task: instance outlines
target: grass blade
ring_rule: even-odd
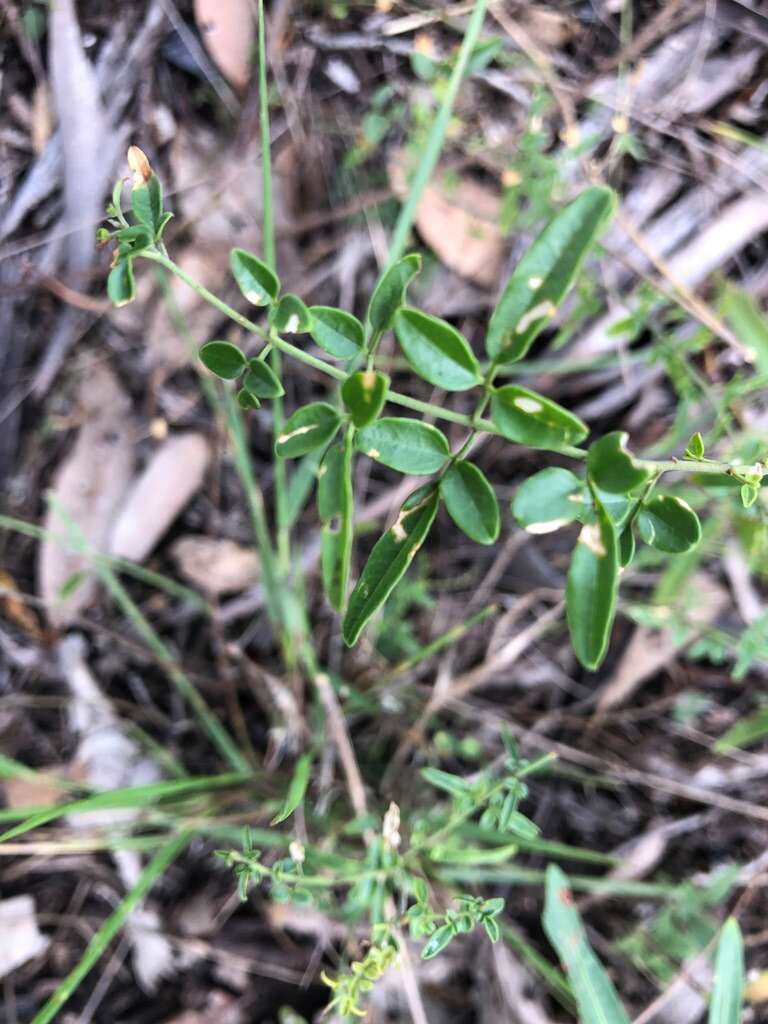
[[[715,959],[715,975],[708,1020],[709,1024],[739,1024],[742,1016],[743,994],[745,985],[743,943],[741,932],[736,918],[729,918],[723,928],[719,942]]]
[[[477,43],[484,19],[488,0],[477,0],[465,33],[459,54],[441,104],[429,134],[419,165],[410,183],[408,197],[400,211],[390,245],[387,266],[391,266],[403,255],[422,195],[436,166],[442,150],[447,129],[458,90],[465,73],[469,59]]]
[[[578,1007],[580,1021],[584,1024],[630,1024],[628,1015],[621,1004],[611,981],[589,944],[583,924],[573,901],[565,874],[556,865],[549,865],[546,875],[546,893],[543,919],[544,929],[550,941],[557,951],[565,970]]]
[[[79,963],[61,983],[51,997],[33,1019],[32,1024],[47,1024],[54,1019],[101,957],[132,911],[145,897],[156,880],[180,854],[191,838],[191,833],[183,833],[165,844],[148,864],[134,886],[95,934]]]

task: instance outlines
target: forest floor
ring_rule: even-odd
[[[486,436],[474,453],[502,499],[502,536],[495,547],[472,544],[444,514],[406,577],[356,648],[348,650],[320,589],[318,517],[307,495],[315,466],[289,470],[294,519],[294,568],[302,568],[315,650],[332,677],[333,694],[323,703],[298,669],[285,670],[267,612],[251,525],[220,395],[194,355],[212,337],[249,342],[182,282],[137,264],[138,300],[114,310],[104,291],[110,256],[93,239],[132,142],[147,152],[174,214],[165,242],[184,270],[247,313],[227,269],[231,246],[261,252],[263,219],[254,2],[156,1],[2,2],[0,174],[0,817],[8,828],[30,816],[19,808],[56,806],[94,792],[228,772],[199,719],[224,723],[252,774],[181,800],[62,814],[0,842],[0,1023],[32,1022],[170,832],[193,835],[55,1018],[73,1024],[234,1024],[318,1021],[330,994],[320,972],[334,973],[367,946],[354,925],[324,906],[275,901],[258,885],[242,904],[233,872],[215,850],[237,848],[246,823],[261,844],[294,840],[348,856],[352,840],[398,802],[405,832],[437,798],[419,771],[427,765],[469,777],[502,757],[505,733],[527,758],[557,755],[549,770],[531,777],[523,809],[540,831],[511,861],[458,865],[452,889],[507,899],[501,943],[475,932],[408,970],[416,996],[397,968],[384,976],[366,1004],[369,1022],[414,1020],[414,1000],[431,1024],[554,1024],[575,1019],[541,923],[544,867],[555,858],[570,875],[589,938],[634,1020],[693,1024],[705,1018],[718,927],[734,913],[746,938],[747,1021],[768,1021],[768,551],[765,497],[746,510],[731,491],[678,482],[705,525],[697,551],[668,560],[647,547],[623,574],[619,612],[607,660],[595,674],[580,668],[569,645],[561,597],[574,530],[532,536],[514,523],[508,504],[526,477],[564,460]],[[621,211],[554,325],[516,368],[520,381],[575,411],[597,434],[627,430],[633,450],[655,459],[680,455],[696,430],[717,450],[765,458],[768,399],[768,17],[764,5],[725,0],[600,0],[529,4],[492,2],[451,118],[444,153],[418,208],[413,244],[425,261],[410,300],[456,325],[478,351],[499,291],[526,247],[564,202],[596,179],[617,190]],[[424,146],[473,5],[273,1],[267,11],[277,264],[285,291],[364,316],[414,162]],[[362,535],[355,568],[409,490],[396,475],[363,459],[354,480]],[[247,414],[246,461],[271,510],[275,491],[269,407]],[[269,831],[303,749],[317,754],[305,800],[292,821]],[[323,375],[287,359],[285,409],[327,396]],[[415,379],[387,339],[381,354],[399,390],[442,404],[446,395]],[[363,788],[348,795],[344,737],[350,737]],[[200,693],[209,709],[196,718],[184,696]]]

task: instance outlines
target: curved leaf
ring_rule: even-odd
[[[299,409],[284,423],[283,429],[276,442],[275,449],[278,456],[291,458],[303,455],[327,443],[335,435],[340,423],[340,418],[337,410],[328,403],[319,402],[310,404]]]
[[[580,419],[559,405],[532,391],[516,385],[507,385],[493,391],[491,399],[491,417],[501,433],[510,440],[536,448],[557,450],[565,446],[577,444],[587,436],[588,428]]]
[[[217,376],[223,379],[236,379],[245,370],[247,363],[246,357],[237,345],[224,341],[212,341],[203,345],[199,352],[199,356],[204,365]]]
[[[385,601],[404,574],[424,541],[435,518],[439,503],[438,489],[421,487],[404,502],[396,521],[382,536],[374,547],[351,595],[343,624],[343,639],[348,646],[354,645],[371,617]]]
[[[586,507],[588,499],[583,482],[567,469],[552,467],[540,471],[523,483],[516,493],[512,503],[512,511],[519,524],[529,532],[535,534],[549,533],[562,527],[579,518]]]
[[[310,312],[301,298],[291,292],[282,296],[277,304],[273,309],[270,318],[270,323],[278,333],[292,334],[309,332],[312,323]]]
[[[385,417],[362,429],[356,437],[356,447],[371,458],[403,473],[419,475],[429,475],[438,471],[444,464],[450,454],[448,442],[443,433],[433,426],[414,419],[394,417]]]
[[[646,482],[651,472],[637,460],[626,448],[628,437],[627,432],[615,431],[606,435],[590,446],[587,461],[588,474],[597,486],[609,493],[626,494]]]
[[[447,322],[417,310],[405,307],[398,310],[394,319],[395,333],[408,362],[415,372],[430,383],[449,391],[462,391],[476,386],[481,380],[480,366],[468,344],[461,334]]]
[[[500,526],[500,514],[496,496],[489,482],[479,468],[471,463],[462,460],[455,463],[442,478],[440,484],[440,491],[447,510],[456,525],[472,539],[481,544],[493,544],[498,537]]]
[[[122,257],[111,270],[107,280],[107,291],[109,299],[117,307],[121,307],[131,302],[135,297],[136,292],[132,261],[131,257]]]
[[[616,534],[611,520],[601,505],[595,502],[596,521],[584,524],[572,555],[567,579],[566,596],[567,619],[573,647],[579,661],[587,669],[594,670],[600,665],[606,652],[615,613],[618,585],[619,563]]]
[[[379,414],[385,403],[390,381],[386,375],[370,370],[354,372],[343,383],[341,389],[342,398],[351,415],[353,424],[357,427],[364,427],[374,421]]]
[[[405,295],[408,285],[421,269],[421,256],[417,254],[410,254],[401,258],[385,271],[377,284],[371,297],[368,312],[368,319],[374,331],[378,333],[389,328],[397,310],[405,303]]]
[[[655,496],[641,508],[638,517],[638,527],[640,535],[645,542],[659,550],[670,553],[682,553],[694,547],[701,540],[701,525],[697,515],[684,500],[676,496]]]
[[[279,292],[280,284],[278,277],[265,263],[253,254],[239,248],[234,248],[230,254],[230,265],[235,280],[243,295],[248,301],[257,306],[269,305],[275,301]]]
[[[296,764],[290,785],[281,809],[269,824],[273,826],[285,821],[298,807],[303,799],[310,780],[310,772],[314,755],[310,752],[301,756]]]
[[[245,389],[253,395],[259,398],[272,398],[281,397],[285,392],[281,383],[269,365],[262,359],[255,358],[248,361],[248,371],[243,382]]]
[[[552,317],[572,285],[589,249],[605,228],[615,208],[615,195],[610,189],[597,186],[582,193],[554,218],[532,245],[514,271],[491,319],[486,344],[488,355],[499,363],[515,362],[525,356],[537,334]]]
[[[364,340],[364,328],[361,322],[353,315],[335,307],[313,306],[309,308],[310,320],[309,332],[317,345],[329,354],[340,359],[350,359],[359,354]]]

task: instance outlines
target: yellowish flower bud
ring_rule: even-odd
[[[133,186],[134,188],[146,185],[152,176],[153,172],[149,161],[145,153],[138,147],[133,145],[128,148],[127,157],[128,166],[133,175]]]

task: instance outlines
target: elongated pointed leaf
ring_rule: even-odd
[[[437,428],[414,419],[391,417],[380,419],[370,426],[361,430],[356,439],[357,448],[373,459],[403,473],[418,475],[429,475],[441,469],[450,454],[447,439]]]
[[[226,341],[211,341],[202,346],[199,353],[200,359],[207,368],[217,376],[223,379],[236,379],[245,369],[247,364],[246,357],[238,346]]]
[[[576,445],[587,436],[588,428],[580,419],[556,403],[528,389],[514,385],[506,385],[494,391],[491,398],[491,417],[500,432],[510,440],[535,448],[557,450],[569,445]]]
[[[159,179],[153,174],[145,184],[133,188],[131,192],[131,204],[132,210],[138,222],[148,229],[153,239],[158,235],[163,217],[163,204],[162,189]]]
[[[259,258],[243,249],[235,248],[230,252],[230,263],[233,275],[239,288],[243,295],[248,301],[257,306],[269,305],[276,300],[280,287],[279,279],[271,269]]]
[[[335,435],[340,423],[338,411],[328,403],[317,402],[303,407],[296,411],[286,422],[275,446],[277,455],[287,458],[293,458],[307,453],[327,443]]]
[[[708,1020],[709,1024],[740,1024],[742,1018],[743,996],[745,984],[743,942],[738,923],[734,918],[730,918],[723,927],[716,954],[714,983],[711,1000]]]
[[[493,544],[498,537],[500,526],[500,514],[496,496],[489,482],[479,468],[472,464],[463,460],[455,463],[441,479],[440,489],[447,511],[458,527],[472,539],[481,544]]]
[[[598,186],[586,190],[557,215],[532,245],[514,271],[491,319],[486,344],[488,355],[501,363],[516,361],[524,357],[538,333],[551,319],[572,285],[588,251],[607,225],[615,207],[615,196],[610,189]]]
[[[341,390],[341,395],[346,407],[350,412],[353,424],[357,427],[365,427],[376,419],[385,403],[389,385],[389,379],[386,375],[370,370],[352,373],[343,384]]]
[[[348,646],[354,645],[368,621],[384,602],[405,573],[425,539],[435,518],[439,503],[439,491],[435,488],[420,488],[404,502],[396,521],[382,536],[374,547],[350,597],[343,625],[343,637]]]
[[[364,328],[361,322],[351,314],[333,307],[314,306],[309,308],[310,320],[309,332],[317,345],[329,354],[340,359],[352,359],[360,352],[364,339]]]
[[[559,867],[550,863],[546,873],[545,908],[543,918],[544,929],[564,968],[577,1005],[581,1024],[630,1024],[629,1016],[620,1001],[610,978],[590,946],[584,927],[570,891],[568,879]]]
[[[670,553],[680,553],[690,550],[701,540],[701,525],[697,515],[684,500],[677,497],[665,495],[654,497],[643,506],[638,515],[638,527],[640,535],[646,543],[662,551]]]
[[[281,823],[291,816],[301,803],[304,797],[310,778],[310,772],[314,755],[310,752],[301,756],[296,764],[290,785],[281,809],[271,822],[272,826]]]
[[[319,515],[322,522],[327,523],[341,514],[343,506],[343,486],[344,453],[342,444],[335,444],[328,449],[323,458],[318,471],[317,502]]]
[[[637,460],[626,448],[628,437],[627,432],[615,431],[606,435],[590,446],[587,462],[588,473],[597,486],[610,493],[625,494],[642,485],[650,477],[650,471]]]
[[[574,652],[582,665],[591,670],[596,669],[602,661],[607,649],[616,608],[619,562],[616,533],[612,522],[600,503],[595,503],[595,521],[584,524],[572,555],[567,579],[566,596],[567,619]]]
[[[589,503],[589,497],[583,482],[567,469],[551,467],[537,473],[524,482],[518,490],[512,504],[512,512],[519,523],[530,533],[541,534],[552,532],[579,518]]]
[[[468,344],[461,334],[449,323],[415,309],[405,307],[397,311],[394,320],[395,333],[409,363],[416,373],[431,384],[449,391],[467,390],[477,385],[481,379],[480,366]]]
[[[321,555],[320,562],[323,590],[330,605],[334,610],[339,611],[343,605],[342,588],[342,542],[341,531],[333,525],[327,523],[322,526],[321,533]]]
[[[375,288],[370,301],[368,312],[368,319],[374,332],[381,332],[389,328],[398,309],[404,304],[406,291],[409,284],[421,269],[421,256],[417,254],[410,254],[401,258],[385,271]]]
[[[285,392],[281,383],[271,368],[264,360],[255,358],[248,361],[248,371],[243,382],[245,389],[253,395],[259,398],[272,398],[281,397]]]

